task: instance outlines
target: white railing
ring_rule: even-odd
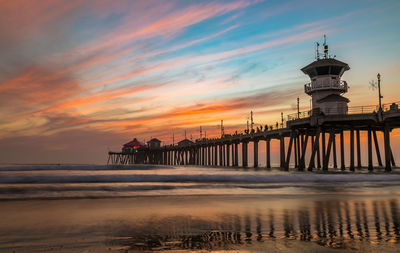
[[[346,81],[342,81],[325,79],[323,80],[316,81],[309,83],[305,84],[304,88],[306,93],[309,93],[313,91],[317,90],[334,89],[339,90],[342,92],[347,92],[348,90],[348,86]]]

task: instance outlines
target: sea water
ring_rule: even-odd
[[[89,252],[190,251],[279,252],[324,252],[332,250],[374,252],[398,252],[400,248],[400,174],[396,169],[391,173],[359,171],[355,173],[343,172],[286,172],[278,170],[198,167],[192,166],[160,166],[144,165],[115,167],[96,165],[34,165],[28,166],[0,166],[0,252]]]

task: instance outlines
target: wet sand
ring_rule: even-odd
[[[352,252],[400,252],[400,197],[387,195],[379,196],[362,196],[341,194],[335,195],[305,195],[281,195],[271,196],[261,195],[165,196],[147,196],[126,198],[1,201],[0,216],[0,252],[130,252],[153,251],[184,252]]]

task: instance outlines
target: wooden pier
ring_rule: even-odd
[[[349,99],[343,96],[349,89],[347,82],[341,79],[343,74],[350,69],[348,64],[331,57],[328,52],[328,46],[324,36],[323,53],[322,59],[319,52],[318,43],[316,49],[316,60],[301,69],[303,73],[309,76],[310,82],[304,85],[304,92],[312,97],[312,110],[305,112],[298,112],[287,117],[286,126],[283,125],[283,115],[281,128],[266,127],[264,131],[256,130],[246,131],[246,134],[222,135],[221,138],[213,139],[202,138],[193,142],[186,140],[179,142],[179,145],[173,145],[160,147],[150,146],[137,149],[132,153],[128,152],[116,153],[110,151],[108,162],[114,164],[122,164],[143,163],[173,165],[230,166],[239,166],[239,143],[242,147],[241,162],[242,167],[248,167],[248,146],[250,142],[254,147],[254,167],[259,167],[259,159],[258,144],[262,139],[266,144],[266,167],[271,168],[271,140],[277,140],[280,145],[280,167],[288,170],[292,163],[297,170],[312,170],[316,168],[328,169],[332,157],[334,169],[340,167],[343,171],[348,167],[350,171],[354,171],[356,167],[362,167],[360,134],[363,132],[367,133],[368,141],[368,169],[373,170],[373,149],[375,149],[377,161],[380,167],[384,166],[386,171],[391,171],[391,167],[396,165],[390,143],[390,134],[392,130],[400,127],[400,117],[399,102],[383,105],[381,104],[380,74],[377,75],[379,106],[370,106],[348,107]],[[349,139],[349,151],[350,161],[348,165],[345,164],[345,132]],[[383,165],[377,132],[383,132],[383,153],[385,165]],[[339,136],[339,145],[337,145],[337,136]],[[338,153],[341,157],[338,165]],[[340,146],[339,153],[336,146]]]
[[[333,168],[348,169],[353,172],[356,167],[361,167],[360,132],[367,132],[368,158],[367,168],[373,171],[373,149],[375,149],[375,156],[380,167],[384,167],[386,171],[390,171],[395,162],[390,143],[390,134],[393,129],[400,128],[400,102],[383,105],[381,110],[376,107],[350,107],[347,115],[315,115],[312,111],[289,115],[284,128],[252,132],[248,134],[225,135],[220,138],[212,139],[203,138],[184,145],[169,145],[156,148],[143,147],[134,152],[109,152],[108,164],[146,164],[185,165],[239,167],[239,144],[242,145],[241,163],[242,167],[248,167],[248,146],[251,142],[254,147],[254,168],[259,166],[258,160],[259,156],[258,147],[259,141],[264,140],[266,144],[266,167],[271,169],[271,151],[270,144],[274,139],[280,143],[280,167],[288,171],[291,164],[299,171],[307,170],[311,171],[316,168],[328,169],[331,159],[333,159]],[[345,131],[349,139],[349,154],[345,154]],[[345,165],[345,156],[350,156],[350,163]],[[379,140],[377,132],[383,132],[383,139]],[[384,150],[380,150],[379,141],[383,141]],[[383,160],[380,154],[383,153]]]

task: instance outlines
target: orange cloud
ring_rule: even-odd
[[[42,113],[47,112],[60,111],[78,107],[92,104],[108,100],[115,98],[124,96],[129,95],[151,89],[154,89],[165,84],[154,84],[152,85],[147,85],[125,89],[127,88],[118,89],[110,91],[103,91],[98,93],[91,96],[86,94],[86,97],[82,97],[65,101],[65,102],[52,106],[46,109],[41,111]]]

